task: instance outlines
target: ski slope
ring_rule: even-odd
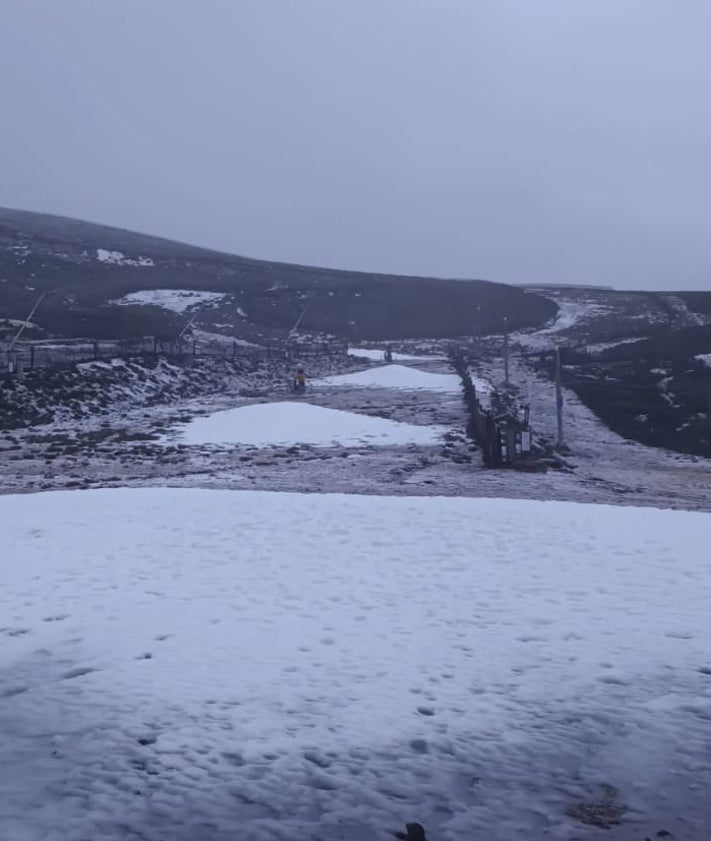
[[[709,514],[514,500],[370,497],[150,488],[1,496],[0,683],[3,759],[0,765],[0,838],[16,841],[99,839],[106,841],[226,841],[230,839],[387,839],[407,821],[423,822],[432,841],[478,838],[500,841],[601,838],[601,831],[566,814],[577,805],[613,795],[624,822],[604,835],[607,840],[641,838],[663,828],[688,841],[707,839],[711,700],[711,569],[708,563]]]
[[[207,416],[196,418],[175,430],[166,440],[171,443],[175,440],[188,445],[237,445],[257,447],[267,447],[305,444],[324,447],[338,446],[437,445],[449,430],[444,427],[421,426],[313,405],[305,402],[280,401],[236,408],[217,412]]]
[[[431,391],[449,393],[459,393],[461,389],[461,383],[458,376],[454,374],[442,374],[426,372],[411,366],[392,364],[373,367],[352,373],[332,376],[315,380],[313,384],[318,386],[360,388],[388,388]]]

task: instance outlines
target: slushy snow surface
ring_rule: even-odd
[[[425,390],[455,393],[461,391],[461,383],[458,376],[453,374],[440,374],[425,372],[413,367],[392,364],[374,367],[350,374],[336,375],[315,381],[314,385],[332,386],[393,388],[402,389]]]
[[[152,289],[154,290],[143,290],[131,293],[114,302],[121,305],[152,305],[161,307],[180,314],[193,306],[217,303],[226,296],[221,293],[210,292],[195,290]]]
[[[421,821],[434,841],[599,839],[601,830],[575,822],[565,810],[596,798],[598,783],[615,786],[626,809],[623,826],[604,834],[606,839],[642,839],[652,827],[678,830],[677,817],[684,816],[683,841],[706,840],[709,823],[711,672],[709,514],[515,500],[371,497],[169,489],[110,489],[0,497],[0,544],[3,548],[0,594],[0,717],[3,735],[0,769],[0,837],[9,841],[297,839],[387,839],[407,821]]]
[[[241,445],[259,447],[305,444],[328,447],[334,445],[350,446],[367,445],[434,445],[440,442],[448,428],[420,426],[302,403],[286,401],[252,405],[221,411],[208,416],[197,418],[177,429],[175,433],[181,443],[192,445]]]

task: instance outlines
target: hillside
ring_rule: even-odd
[[[533,327],[555,315],[555,304],[545,297],[508,286],[478,280],[466,281],[363,273],[250,259],[91,223],[35,213],[0,208],[0,319],[24,319],[41,292],[46,293],[29,330],[36,335],[97,338],[123,338],[146,335],[174,338],[192,318],[197,329],[254,342],[286,333],[301,318],[300,329],[305,332],[326,333],[348,338],[385,339],[447,337],[470,334],[479,316],[483,333],[499,331],[505,315],[513,328]]]
[[[612,430],[631,441],[711,458],[711,293],[622,292],[563,287],[548,291],[559,307],[557,320],[540,330],[513,336],[524,356],[541,373],[553,378],[553,358],[550,352],[555,346],[561,349],[563,383]]]

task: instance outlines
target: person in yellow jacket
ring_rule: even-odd
[[[294,390],[297,392],[302,393],[305,391],[306,383],[306,375],[304,369],[301,367],[299,367],[296,372],[294,380]]]

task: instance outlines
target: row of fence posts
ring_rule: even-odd
[[[455,352],[449,360],[462,381],[463,389],[463,398],[466,406],[468,418],[466,433],[480,447],[484,464],[488,467],[496,467],[514,463],[517,459],[530,454],[532,439],[529,423],[529,412],[527,407],[522,421],[513,416],[496,418],[490,409],[485,409],[480,403],[475,386],[470,374],[465,353]]]
[[[41,367],[51,367],[95,361],[105,358],[126,357],[150,354],[157,356],[239,358],[258,360],[294,362],[301,358],[324,356],[330,358],[345,356],[347,352],[347,344],[336,342],[320,342],[308,344],[289,343],[283,344],[267,343],[263,346],[242,344],[238,342],[226,343],[217,350],[215,345],[207,346],[195,341],[166,341],[153,336],[135,341],[127,342],[110,342],[86,341],[62,345],[58,342],[49,345],[30,343],[0,353],[0,359],[5,373],[21,377],[25,371]]]

